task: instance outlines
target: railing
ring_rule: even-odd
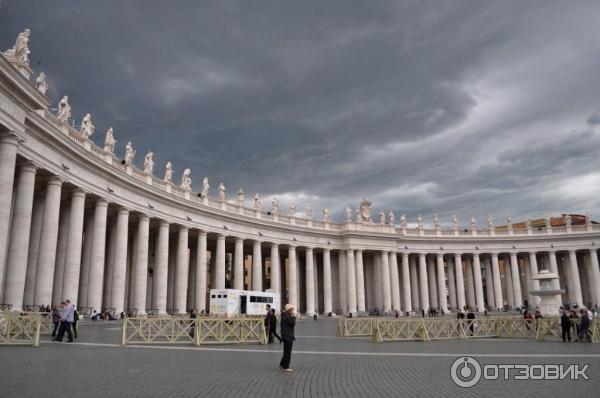
[[[14,313],[7,312],[9,313],[0,313],[0,345],[30,345],[34,347],[38,347],[40,343],[41,322],[42,320],[41,316],[37,315]]]
[[[157,318],[124,318],[122,334],[122,345],[135,344],[179,344],[192,343],[193,345],[216,344],[253,343],[266,344],[267,338],[262,317],[249,317],[227,318],[203,317],[196,318],[182,317],[161,317]]]
[[[342,337],[371,336],[373,329],[373,322],[377,320],[374,318],[351,318],[341,317],[338,324],[337,337]]]

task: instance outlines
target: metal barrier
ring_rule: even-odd
[[[34,347],[38,347],[40,343],[40,331],[42,318],[39,316],[24,315],[19,313],[0,313],[0,345],[30,345]]]
[[[262,317],[248,317],[226,318],[204,317],[199,318],[179,317],[166,317],[134,318],[126,317],[123,322],[122,341],[123,346],[130,344],[156,344],[175,343],[180,344],[191,343],[195,345],[210,344],[253,343],[267,344],[267,338]]]
[[[384,339],[390,341],[424,340],[427,340],[427,333],[424,320],[420,318],[400,320],[383,318],[381,319],[373,319],[373,328],[371,338],[372,343],[381,343]]]
[[[342,337],[371,336],[373,332],[374,322],[378,319],[374,318],[353,318],[341,317],[338,324],[337,337]]]

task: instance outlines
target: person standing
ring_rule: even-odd
[[[581,317],[579,332],[580,332],[579,339],[582,342],[589,342],[591,341],[590,336],[588,332],[590,324],[590,320],[585,309],[581,309],[580,311]]]
[[[296,319],[294,312],[294,306],[288,303],[285,306],[281,316],[281,338],[283,341],[283,356],[280,362],[280,370],[288,372],[294,372],[289,366],[291,358],[293,343],[295,340],[295,335],[294,330]]]
[[[567,311],[563,311],[560,320],[561,321],[562,337],[563,342],[569,341],[570,343],[571,339],[570,331],[571,327],[571,321],[567,313]]]
[[[52,333],[52,338],[56,337],[59,327],[61,319],[61,314],[58,307],[55,305],[52,309],[52,313],[51,314],[52,320],[54,327]]]
[[[277,334],[276,330],[277,322],[277,318],[275,313],[275,309],[271,309],[269,324],[269,343],[273,342],[273,336],[275,336],[278,340],[281,345],[282,341],[281,337]]]
[[[68,336],[68,342],[73,342],[73,337],[71,329],[72,324],[74,321],[74,307],[69,300],[65,300],[65,307],[63,308],[63,312],[61,318],[61,322],[58,334],[54,340],[61,342],[64,336],[65,331]]]
[[[263,323],[264,323],[265,332],[268,333],[268,342],[269,344],[273,342],[272,336],[270,332],[271,311],[271,307],[268,303],[266,306],[266,312]]]

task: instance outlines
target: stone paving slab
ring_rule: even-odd
[[[297,370],[290,374],[280,372],[277,367],[281,354],[281,346],[277,344],[267,346],[251,345],[196,347],[187,345],[142,347],[120,347],[120,322],[104,322],[81,325],[79,338],[76,344],[43,342],[40,348],[20,347],[0,347],[0,397],[55,397],[60,395],[78,397],[326,397],[465,396],[524,397],[553,396],[594,397],[600,387],[600,345],[574,343],[497,340],[416,342],[392,342],[374,345],[364,338],[334,338],[337,322],[330,320],[300,322],[297,327],[298,340],[292,358],[292,366]],[[482,381],[468,390],[454,385],[450,377],[450,366],[463,353],[472,353],[483,364],[489,363],[590,364],[587,381]]]

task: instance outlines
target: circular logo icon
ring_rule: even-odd
[[[471,357],[466,356],[456,359],[453,364],[450,371],[453,382],[460,387],[467,388],[474,386],[480,379],[482,374],[481,367],[478,361]]]

